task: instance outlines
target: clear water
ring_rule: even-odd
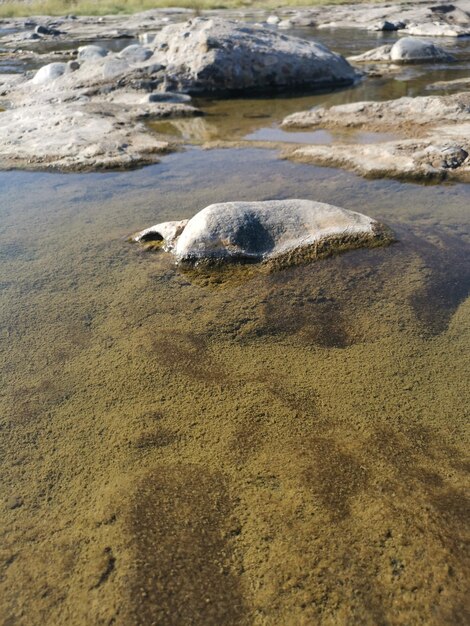
[[[468,465],[468,366],[470,318],[469,283],[469,185],[428,186],[361,179],[347,172],[280,161],[275,151],[256,149],[203,150],[194,147],[164,158],[160,164],[131,172],[70,175],[13,171],[0,173],[0,316],[2,379],[0,398],[1,553],[0,612],[6,624],[279,624],[464,623]],[[158,221],[188,217],[214,201],[306,197],[358,210],[391,225],[398,241],[387,248],[355,251],[308,265],[268,274],[254,266],[202,273],[181,272],[164,253],[148,253],[126,239],[133,232]],[[274,127],[287,110],[299,110],[302,98],[249,101],[206,102],[216,136],[241,137]],[[391,79],[323,96],[304,96],[305,102],[342,101],[367,93],[402,95],[401,82]],[[371,47],[368,34],[359,46]]]
[[[152,128],[161,134],[177,136],[188,142],[198,144],[207,142],[247,140],[281,142],[322,143],[359,141],[369,143],[393,139],[393,135],[345,133],[334,135],[321,130],[314,133],[302,134],[281,130],[280,125],[284,117],[292,113],[318,106],[343,104],[367,100],[387,100],[406,96],[410,97],[430,95],[429,86],[435,82],[456,80],[468,76],[470,71],[470,40],[465,38],[434,38],[434,42],[456,56],[458,61],[452,64],[420,65],[404,66],[398,73],[361,80],[354,87],[326,93],[294,93],[275,96],[238,99],[200,99],[195,102],[205,113],[205,117],[150,124]],[[314,39],[347,56],[354,55],[398,39],[398,34],[378,34],[364,31],[341,29],[329,30],[306,28],[293,31],[295,35]],[[445,94],[447,89],[433,89],[431,94]]]

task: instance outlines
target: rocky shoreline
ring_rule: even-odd
[[[0,161],[4,166],[53,167],[64,170],[123,168],[155,162],[158,154],[171,149],[170,143],[161,141],[145,129],[141,120],[198,115],[200,111],[190,104],[190,94],[242,94],[267,90],[272,92],[309,86],[317,89],[336,88],[353,84],[359,75],[343,57],[316,43],[285,36],[265,27],[249,26],[239,22],[212,18],[196,18],[184,23],[165,27],[156,39],[147,45],[131,44],[116,54],[96,45],[80,46],[75,60],[51,63],[42,67],[33,75],[3,79],[2,92],[9,108],[0,118]]]
[[[402,65],[449,64],[456,60],[445,42],[470,34],[470,7],[462,0],[452,5],[435,5],[429,2],[388,5],[347,5],[280,10],[273,13],[257,10],[203,12],[205,16],[193,18],[191,11],[182,9],[153,10],[131,16],[40,18],[2,20],[1,59],[25,64],[25,72],[0,74],[0,168],[51,169],[72,171],[132,168],[157,162],[162,154],[177,149],[181,141],[150,132],[145,122],[203,115],[203,111],[191,101],[193,96],[232,97],[290,95],[303,88],[313,94],[352,86],[377,73],[397,72]],[[364,145],[360,143],[290,146],[282,154],[295,160],[350,169],[362,175],[418,179],[468,179],[470,143],[465,139],[470,123],[470,99],[465,91],[446,96],[406,97],[383,102],[366,101],[333,107],[324,106],[287,116],[281,125],[285,129],[359,129],[397,134],[396,140]],[[360,29],[400,35],[395,41],[347,58],[310,39],[290,36],[313,26],[319,29]],[[464,78],[449,82],[451,91],[465,90],[467,83]],[[446,81],[432,85],[428,89],[445,89]],[[278,147],[279,142],[267,142],[266,147]],[[419,38],[426,33],[435,41]],[[443,37],[444,44],[436,43],[436,37]]]
[[[320,145],[297,148],[288,153],[288,158],[323,165],[343,167],[370,177],[384,177],[439,180],[449,178],[467,181],[470,177],[470,142],[467,138],[470,127],[470,94],[462,93],[451,96],[407,97],[384,102],[362,102],[294,114],[284,119],[282,127],[292,129],[321,127],[326,128],[358,129],[374,131],[393,131],[402,137],[396,140],[371,145],[351,144]]]

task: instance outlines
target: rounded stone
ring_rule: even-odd
[[[434,61],[449,62],[456,61],[455,57],[433,43],[429,41],[418,39],[414,37],[404,37],[396,42],[392,47],[390,51],[390,60],[397,62],[430,62]]]
[[[123,59],[132,64],[138,63],[142,63],[149,59],[153,55],[153,51],[145,47],[138,44],[133,44],[123,49],[118,55],[119,58]]]
[[[32,80],[32,83],[36,85],[46,84],[55,80],[64,74],[67,70],[67,63],[55,62],[44,66],[38,70]]]
[[[386,228],[368,216],[328,204],[302,199],[290,199],[255,202],[231,202],[211,205],[200,211],[186,223],[177,237],[174,233],[174,222],[159,224],[143,231],[134,237],[134,241],[145,241],[150,237],[163,240],[166,248],[172,252],[178,261],[185,262],[246,260],[261,261],[283,260],[288,264],[313,259],[338,250],[378,244],[387,241]],[[171,233],[171,241],[167,242],[167,232]]]
[[[77,58],[80,60],[86,60],[97,59],[105,57],[108,55],[108,50],[101,46],[95,45],[87,45],[78,48],[78,54]]]

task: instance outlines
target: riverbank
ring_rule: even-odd
[[[258,9],[263,10],[283,8],[287,6],[305,6],[305,0],[290,0],[280,3],[275,0],[225,0],[221,1],[213,0],[160,0],[106,0],[93,1],[89,0],[3,0],[0,3],[0,17],[16,17],[36,15],[47,15],[56,16],[65,15],[71,12],[77,15],[97,15],[130,14],[159,8],[164,9],[170,7],[186,9],[196,12],[214,9]],[[351,0],[313,0],[308,6],[343,4],[352,4]]]

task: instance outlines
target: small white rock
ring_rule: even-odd
[[[45,84],[51,82],[55,80],[64,74],[67,70],[67,64],[65,63],[56,62],[44,66],[39,69],[36,73],[31,82],[36,85],[40,85]]]

